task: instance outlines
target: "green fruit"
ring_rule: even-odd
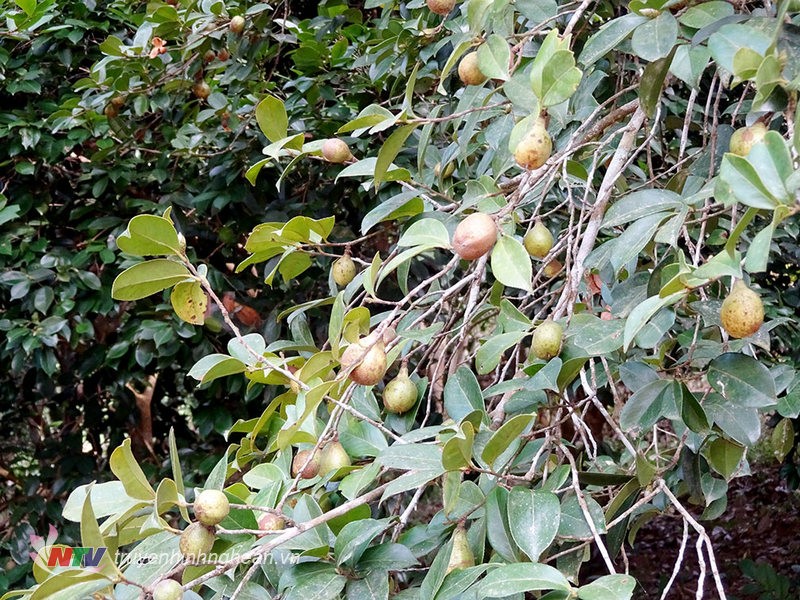
[[[296,478],[299,474],[302,479],[312,479],[318,475],[320,468],[319,453],[312,453],[311,449],[297,451],[292,464],[292,476]]]
[[[488,214],[477,212],[465,218],[456,228],[452,244],[453,249],[457,255],[466,260],[474,260],[488,253],[496,243],[498,230],[494,221]]]
[[[460,525],[453,531],[452,542],[452,549],[446,572],[447,573],[457,570],[475,566],[475,560],[474,555],[469,545],[466,530]]]
[[[464,56],[459,63],[458,71],[459,77],[465,85],[482,85],[488,78],[480,70],[478,62],[478,56],[477,52],[471,52]]]
[[[337,286],[341,288],[347,286],[354,278],[357,272],[355,263],[354,262],[349,254],[345,254],[334,262],[331,269],[332,273],[332,277]]]
[[[336,472],[343,468],[348,467],[352,464],[350,457],[340,442],[336,441],[328,444],[324,447],[321,453],[320,466],[320,473],[323,475]],[[335,480],[341,478],[335,475],[330,480]]]
[[[447,179],[454,173],[455,169],[455,163],[449,162],[442,171],[442,166],[440,162],[437,162],[434,168],[434,173],[437,178],[441,176],[443,179]]]
[[[353,157],[348,146],[343,140],[337,138],[325,139],[322,148],[322,154],[325,160],[332,163],[343,163]]]
[[[172,579],[166,579],[159,582],[155,587],[153,591],[153,600],[179,600],[183,598],[183,592],[181,584],[177,581]]]
[[[266,532],[280,531],[286,528],[286,522],[284,517],[274,513],[264,513],[258,520],[259,529]]]
[[[449,14],[454,8],[456,3],[455,0],[427,0],[427,5],[429,9],[432,12],[438,15],[445,16]]]
[[[232,18],[229,23],[229,30],[234,34],[238,35],[242,33],[245,27],[245,20],[243,16],[237,15]]]
[[[204,81],[202,81],[195,84],[192,88],[194,95],[198,98],[203,100],[209,97],[211,90],[209,85]]]
[[[352,369],[349,373],[349,377],[353,382],[363,385],[374,385],[383,379],[387,366],[387,360],[383,340],[375,340],[374,336],[370,335],[347,347],[342,354],[340,360],[341,365],[344,370]]]
[[[533,126],[518,144],[514,151],[514,157],[517,163],[525,169],[532,170],[540,168],[550,157],[552,153],[552,140],[546,129],[545,124],[543,119],[537,119]]]
[[[194,510],[197,520],[204,525],[209,526],[213,526],[221,522],[224,518],[228,516],[230,509],[229,501],[223,492],[219,490],[212,489],[205,490],[198,495],[194,503]]]
[[[388,412],[399,414],[407,412],[416,404],[418,396],[418,391],[416,386],[413,381],[409,378],[407,368],[403,364],[397,376],[386,385],[382,396],[384,406]]]
[[[210,552],[215,540],[215,535],[212,530],[200,523],[195,522],[190,524],[183,532],[180,537],[179,548],[182,554],[191,561],[195,562],[204,558]]]
[[[544,258],[550,251],[554,244],[554,239],[552,234],[547,227],[537,220],[533,228],[525,234],[523,241],[525,248],[530,255],[539,258]]]
[[[534,332],[532,343],[532,352],[538,358],[544,360],[548,360],[558,355],[560,351],[563,337],[563,330],[562,326],[552,320],[548,319],[541,323]]]
[[[730,141],[730,152],[739,156],[747,156],[754,145],[760,142],[764,137],[769,129],[762,123],[757,123],[751,126],[738,129],[732,135]]]
[[[741,280],[737,280],[734,284],[730,293],[722,304],[720,315],[722,325],[731,337],[738,338],[746,337],[756,333],[763,323],[764,319],[764,311],[763,304],[758,294],[752,290]]]

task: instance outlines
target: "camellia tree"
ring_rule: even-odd
[[[185,489],[177,445],[170,439],[172,478],[148,481],[126,441],[111,454],[110,467],[117,480],[77,488],[64,509],[64,517],[80,523],[83,547],[107,548],[96,568],[49,565],[44,550],[33,568],[39,585],[3,598],[112,598],[450,599],[523,598],[602,600],[631,598],[637,584],[625,567],[638,527],[658,513],[671,512],[685,522],[678,564],[662,566],[670,588],[692,539],[700,566],[698,588],[726,598],[726,584],[702,521],[724,513],[729,479],[749,473],[747,450],[760,438],[763,413],[780,414],[771,437],[780,456],[794,445],[793,419],[800,413],[800,378],[770,354],[770,333],[789,319],[774,316],[750,276],[766,271],[775,237],[795,226],[800,185],[797,95],[800,67],[796,4],[632,0],[624,9],[609,1],[501,0],[368,2],[360,11],[341,6],[328,20],[355,24],[329,48],[291,19],[280,21],[297,65],[309,65],[319,53],[330,70],[373,82],[380,95],[343,98],[338,130],[315,131],[312,98],[314,82],[299,81],[261,97],[252,115],[269,143],[244,175],[252,182],[279,169],[278,185],[319,166],[372,203],[354,236],[344,237],[332,217],[302,215],[253,227],[238,271],[257,269],[267,286],[289,285],[308,271],[330,268],[324,293],[284,307],[275,337],[243,331],[173,220],[173,209],[134,217],[115,241],[128,267],[114,280],[113,298],[126,302],[166,293],[178,317],[199,326],[214,305],[232,333],[226,351],[201,357],[188,371],[200,384],[236,376],[275,392],[259,417],[238,420],[229,431],[230,446],[201,489]],[[178,39],[189,40],[175,52],[189,64],[203,59],[190,36],[243,35],[271,9],[262,3],[233,16],[220,3],[153,2],[134,40],[107,39],[104,59],[81,85],[96,90],[85,98],[116,119],[120,108],[101,77],[130,65],[147,90],[170,82],[149,65]],[[229,105],[198,73],[183,83],[216,115]],[[595,553],[607,573],[587,582],[580,568]],[[208,26],[197,27],[201,10],[209,10]]]

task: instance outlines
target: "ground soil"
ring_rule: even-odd
[[[760,598],[767,600],[790,600],[800,598],[800,492],[790,490],[780,478],[778,464],[753,467],[754,475],[731,481],[728,497],[728,508],[719,519],[705,524],[713,543],[717,561],[728,599],[746,600]],[[683,530],[681,518],[662,516],[655,519],[639,531],[633,548],[627,548],[631,574],[640,582],[635,598],[649,600],[659,598],[677,557]],[[749,559],[757,563],[766,563],[778,574],[789,578],[793,586],[788,596],[761,595],[743,587],[753,581],[743,575],[740,564],[743,559]],[[692,535],[687,546],[681,569],[666,600],[695,599],[698,577],[700,572],[695,545],[697,537]],[[704,598],[719,598],[710,574],[707,572]]]

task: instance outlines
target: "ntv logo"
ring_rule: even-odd
[[[73,567],[96,568],[107,551],[107,547],[71,547],[60,545],[54,545],[58,535],[57,530],[51,525],[46,539],[36,535],[30,535],[31,545],[34,551],[30,555],[33,560],[46,564],[47,568],[62,567]]]

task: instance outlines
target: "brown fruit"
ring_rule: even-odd
[[[348,146],[343,140],[336,138],[331,138],[325,140],[322,146],[322,155],[328,162],[340,164],[345,162],[352,158],[352,155]]]
[[[336,472],[343,468],[350,466],[352,463],[350,458],[346,451],[340,442],[336,441],[328,444],[324,447],[321,453],[320,466],[320,473],[323,475]],[[330,480],[336,480],[341,478],[344,474],[340,476],[334,475]]]
[[[204,81],[200,81],[193,85],[192,90],[193,94],[198,98],[202,100],[208,98],[211,92],[210,86]]]
[[[543,269],[544,275],[549,278],[555,277],[562,270],[563,266],[557,259],[553,259],[546,264]]]
[[[238,35],[242,33],[245,27],[245,20],[243,16],[238,15],[230,19],[229,25],[229,29],[233,34]]]
[[[363,385],[374,385],[383,379],[387,366],[387,360],[383,340],[376,340],[370,335],[347,347],[341,355],[340,362],[343,369],[352,369],[349,373],[349,377],[353,382]]]
[[[764,321],[764,311],[763,304],[758,294],[752,290],[741,280],[737,280],[734,284],[730,293],[722,304],[720,315],[722,325],[731,337],[738,338],[746,337],[756,333]]]
[[[217,57],[216,53],[212,50],[208,50],[204,53],[203,58],[204,62],[207,63],[213,62],[216,58]]]
[[[345,254],[334,262],[331,267],[332,277],[338,287],[345,287],[353,280],[356,274],[356,265],[349,254]]]
[[[258,526],[260,530],[267,532],[279,531],[285,529],[286,525],[285,518],[277,514],[268,512],[263,514],[258,520]]]
[[[452,548],[446,572],[447,573],[457,570],[475,566],[475,560],[474,555],[469,545],[466,531],[461,524],[453,531],[452,542]]]
[[[552,320],[548,319],[541,323],[534,332],[532,343],[532,352],[538,358],[544,360],[548,360],[558,355],[560,351],[563,337],[563,330],[562,326]]]
[[[757,123],[749,127],[744,127],[736,130],[731,137],[730,142],[730,152],[740,156],[747,156],[754,145],[760,142],[764,137],[769,129],[762,123]]]
[[[179,548],[182,554],[191,561],[198,561],[208,554],[213,546],[215,539],[215,535],[213,531],[200,523],[195,522],[190,524],[183,532],[180,537]]]
[[[452,244],[454,252],[466,260],[474,260],[481,257],[491,250],[497,240],[497,227],[493,219],[488,214],[477,212],[466,217],[456,228]]]
[[[227,48],[221,48],[217,54],[217,59],[223,62],[228,60],[230,56],[230,54]]]
[[[230,513],[230,506],[228,500],[223,491],[212,489],[202,491],[197,497],[194,503],[194,510],[197,520],[204,525],[209,526],[213,526],[221,522]]]
[[[416,385],[409,377],[407,368],[403,364],[397,376],[386,385],[382,396],[384,406],[388,412],[399,414],[405,413],[415,405],[418,397],[418,391]]]
[[[456,4],[455,0],[427,0],[427,5],[429,9],[432,12],[439,15],[444,16],[448,15],[452,11]]]
[[[125,98],[122,96],[116,96],[111,99],[111,103],[112,105],[117,107],[118,108],[122,107],[125,103]]]
[[[527,232],[523,239],[524,247],[530,255],[539,258],[544,258],[550,251],[554,244],[554,239],[550,230],[538,219],[533,228]]]
[[[181,584],[177,581],[173,579],[165,579],[158,583],[153,590],[153,600],[181,600],[183,597],[183,592]]]
[[[114,104],[110,103],[104,107],[104,112],[105,116],[109,118],[116,118],[119,114],[119,110]]]
[[[514,152],[514,157],[517,163],[525,169],[532,170],[540,168],[550,157],[552,153],[552,140],[548,132],[542,119],[537,119],[533,126],[518,144]]]
[[[296,478],[299,474],[302,479],[312,479],[318,475],[320,467],[319,453],[312,453],[311,449],[297,451],[292,464],[292,476]]]
[[[470,52],[463,57],[459,64],[458,71],[459,77],[465,85],[482,85],[488,78],[480,70],[478,62],[478,56],[477,52]]]
[[[455,163],[449,162],[442,171],[442,166],[440,162],[437,162],[434,168],[434,174],[437,178],[441,177],[445,179],[449,178],[454,173],[455,169]]]

